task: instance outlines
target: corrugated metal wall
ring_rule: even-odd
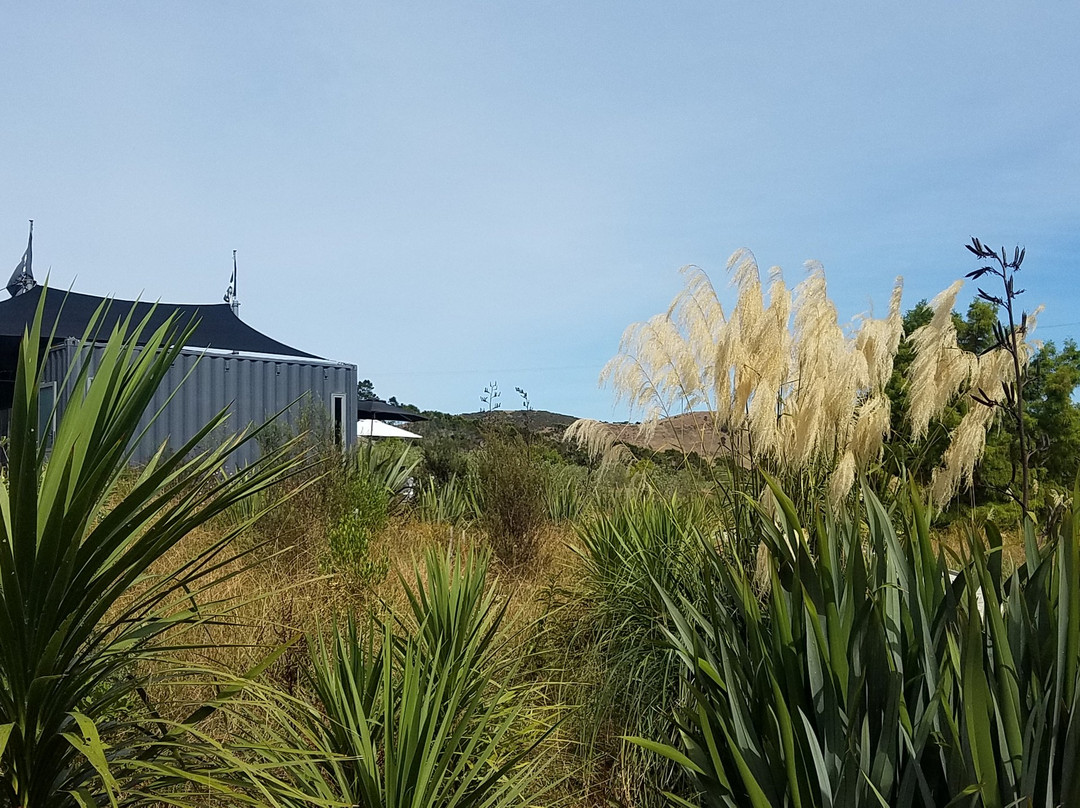
[[[322,423],[332,428],[333,396],[344,396],[344,420],[342,436],[349,448],[356,442],[356,365],[302,359],[215,353],[185,349],[168,372],[140,426],[151,426],[135,453],[135,462],[146,462],[164,441],[175,448],[183,445],[220,411],[228,407],[230,415],[226,426],[229,433],[251,425],[260,425],[287,407],[283,420],[294,429],[305,410],[309,421],[323,419]],[[62,382],[73,360],[81,352],[74,340],[51,350],[46,360],[45,381]],[[258,446],[253,441],[237,451],[236,465],[245,465],[258,457]],[[100,361],[101,345],[92,348],[91,376]],[[61,389],[61,405],[65,406],[73,390]],[[160,415],[150,424],[153,414],[160,411]]]
[[[70,341],[49,350],[44,360],[44,382],[56,382],[59,388],[64,379],[76,350],[76,346]],[[57,390],[61,400],[61,408],[65,406],[70,395],[70,390],[65,388]]]
[[[71,394],[70,389],[73,385],[73,379],[68,379],[65,386],[65,379],[72,364],[72,358],[76,355],[77,345],[74,340],[69,340],[64,343],[50,349],[44,359],[43,382],[55,384],[58,404],[51,427],[54,430]]]

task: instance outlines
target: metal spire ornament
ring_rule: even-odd
[[[7,290],[12,297],[20,295],[36,287],[37,283],[32,274],[32,251],[33,221],[32,218],[29,222],[29,233],[27,246],[21,260],[13,272],[7,284]]]

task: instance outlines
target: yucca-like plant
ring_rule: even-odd
[[[523,804],[544,790],[536,787],[537,762],[530,755],[547,733],[535,732],[521,742],[525,703],[512,682],[514,665],[505,666],[496,659],[494,641],[505,617],[506,604],[497,602],[487,577],[488,554],[445,555],[430,550],[423,568],[415,569],[416,589],[407,588],[411,614],[407,620],[372,620],[363,633],[353,620],[327,640],[313,642],[312,679],[316,708],[294,705],[293,718],[264,744],[266,761],[284,772],[298,795],[296,805],[312,799],[368,808],[497,808]]]
[[[644,735],[676,739],[673,715],[680,696],[680,665],[676,654],[665,644],[663,627],[670,620],[660,591],[677,593],[693,604],[701,595],[702,547],[697,539],[716,519],[703,501],[663,496],[653,492],[619,501],[609,513],[598,513],[582,519],[575,528],[582,571],[578,604],[582,614],[569,643],[567,670],[592,669],[583,689],[567,694],[570,701],[581,701],[581,738],[585,756],[612,755],[618,761],[614,770],[621,799],[633,803],[658,804],[663,789],[685,790],[685,780],[676,767],[622,741],[620,735]]]
[[[673,623],[667,637],[681,659],[691,702],[680,718],[681,744],[637,740],[690,772],[706,804],[717,806],[955,806],[1062,806],[1080,803],[1080,591],[1076,586],[1080,514],[1075,508],[1059,536],[1041,551],[1028,524],[1026,562],[1008,577],[1004,575],[999,534],[990,526],[987,543],[973,538],[967,558],[954,573],[930,538],[928,517],[915,494],[901,510],[890,512],[864,488],[865,511],[803,527],[792,502],[772,483],[781,511],[778,525],[764,518],[760,527],[768,552],[768,591],[763,595],[743,569],[711,555],[704,605],[664,594]]]
[[[582,470],[574,467],[548,467],[543,482],[544,496],[549,520],[554,523],[574,521],[582,515],[588,500],[588,482],[584,475],[576,473]]]
[[[349,475],[359,474],[365,475],[374,483],[386,491],[395,510],[400,508],[411,486],[411,482],[421,458],[407,446],[396,449],[401,440],[391,444],[375,446],[361,446],[353,453],[351,466],[348,470]]]
[[[130,481],[122,482],[140,434],[139,424],[163,378],[192,331],[171,321],[149,335],[146,322],[123,321],[108,337],[91,381],[89,362],[73,369],[65,383],[85,395],[73,395],[58,422],[52,447],[38,431],[39,387],[44,373],[42,307],[21,343],[11,415],[7,468],[0,485],[0,804],[26,808],[147,802],[150,795],[194,775],[177,761],[197,761],[184,751],[201,744],[183,719],[170,721],[143,705],[149,672],[169,669],[168,656],[205,640],[191,633],[179,636],[178,629],[216,620],[221,608],[212,595],[212,581],[228,576],[239,560],[228,548],[238,526],[172,570],[150,571],[189,532],[288,474],[296,464],[274,452],[241,474],[223,474],[228,457],[252,435],[240,433],[211,448],[201,448],[205,439],[226,420],[223,412],[183,445],[163,449]],[[213,712],[208,708],[191,713],[191,724]],[[83,343],[98,337],[91,322]]]
[[[486,551],[465,550],[456,558],[451,549],[445,553],[430,548],[425,554],[423,567],[416,565],[413,571],[413,586],[402,576],[400,582],[410,605],[413,631],[404,626],[402,630],[420,644],[430,658],[462,659],[472,669],[479,670],[489,662],[496,634],[503,622],[509,601],[497,602],[495,588],[489,580],[490,554]]]
[[[716,522],[705,500],[663,496],[654,492],[619,500],[609,513],[598,513],[582,521],[575,530],[579,543],[574,549],[582,561],[584,582],[590,593],[603,607],[618,611],[621,620],[633,619],[635,611],[649,610],[647,622],[667,614],[657,588],[681,592],[700,578],[700,547],[697,536]]]
[[[448,524],[456,526],[466,524],[476,519],[479,509],[470,479],[453,473],[445,482],[441,483],[433,477],[429,477],[419,484],[414,511],[418,518],[427,522]]]

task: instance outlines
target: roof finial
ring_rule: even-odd
[[[230,284],[224,296],[224,302],[229,304],[234,315],[238,317],[238,311],[240,304],[237,295],[237,263],[236,256],[237,252],[234,248],[233,253],[233,270]]]
[[[29,233],[27,247],[21,260],[13,272],[7,284],[7,290],[12,297],[25,293],[37,285],[32,273],[32,250],[33,220],[29,219]]]

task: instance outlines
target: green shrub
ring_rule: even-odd
[[[269,493],[272,499],[285,500],[272,519],[261,519],[254,525],[258,540],[270,541],[277,549],[300,548],[311,551],[317,557],[321,556],[326,534],[346,510],[347,502],[348,465],[337,443],[333,440],[328,411],[324,406],[306,398],[299,403],[293,422],[279,421],[270,423],[259,433],[258,440],[261,453],[280,451],[286,445],[292,455],[310,459],[303,472],[276,486]],[[240,506],[232,516],[235,520],[244,517],[245,506]]]
[[[540,531],[546,520],[543,469],[533,456],[530,448],[517,433],[491,430],[486,436],[484,446],[475,454],[477,487],[481,524],[495,553],[502,562],[510,566],[528,563],[535,557],[539,547]]]
[[[348,485],[345,511],[330,528],[327,535],[331,566],[352,576],[363,584],[371,585],[384,579],[389,569],[389,561],[385,551],[378,548],[377,537],[388,523],[390,497],[385,486],[366,474],[354,474]]]
[[[436,435],[426,439],[422,448],[423,457],[422,464],[423,476],[432,478],[441,485],[445,485],[455,478],[464,478],[468,472],[468,465],[467,454],[460,442],[449,437]]]

